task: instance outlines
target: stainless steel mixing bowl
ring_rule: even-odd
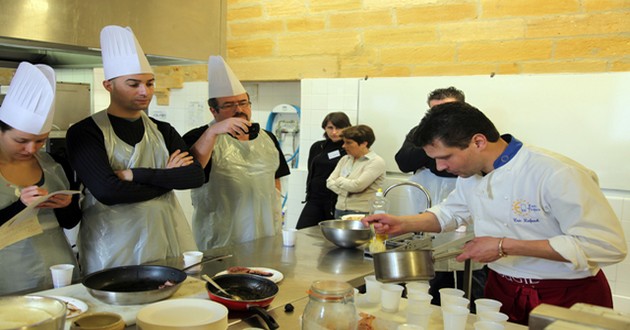
[[[361,221],[349,220],[327,220],[319,223],[320,228],[325,238],[337,246],[344,248],[354,248],[366,243],[370,240],[371,234],[369,227],[365,226]]]
[[[29,330],[33,329],[52,330],[63,330],[66,318],[66,304],[60,300],[52,298],[40,296],[8,296],[0,298],[0,329],[12,329]]]

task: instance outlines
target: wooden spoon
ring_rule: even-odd
[[[211,278],[205,274],[202,274],[201,277],[221,292],[227,296],[234,300],[240,301],[244,300],[241,297],[233,294],[230,294],[219,285]]]

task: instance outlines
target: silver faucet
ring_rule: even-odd
[[[389,191],[396,187],[406,185],[411,186],[417,188],[423,192],[426,198],[426,202],[427,208],[430,208],[432,205],[430,194],[426,188],[419,184],[414,182],[409,181],[405,181],[403,182],[397,183],[390,186],[384,191],[383,196],[386,197]]]

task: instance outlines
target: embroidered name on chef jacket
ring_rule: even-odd
[[[330,160],[340,157],[341,155],[339,150],[336,150],[332,151],[327,154],[329,159]]]

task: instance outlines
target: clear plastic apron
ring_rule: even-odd
[[[86,274],[106,268],[127,265],[134,265],[169,257],[180,256],[182,252],[189,250],[197,250],[191,231],[180,205],[173,191],[144,202],[118,204],[109,206],[101,203],[91,194],[89,190],[85,189],[85,197],[82,204],[83,218],[78,238],[79,254],[83,273]],[[154,124],[145,113],[141,111],[141,119],[144,125],[145,133],[142,140],[134,146],[129,145],[116,136],[105,110],[91,116],[103,133],[105,146],[113,171],[131,168],[165,168],[168,161],[169,154],[162,135]]]
[[[15,292],[27,290],[32,291],[52,288],[52,280],[49,267],[55,264],[66,263],[75,265],[73,279],[78,281],[79,271],[76,260],[69,243],[63,231],[59,226],[53,209],[40,209],[38,213],[38,220],[43,230],[42,234],[36,235],[6,247],[0,250],[0,296]],[[44,152],[40,151],[35,156],[44,172],[44,183],[42,187],[50,192],[60,190],[69,189],[69,184],[62,167]],[[4,177],[0,176],[0,207],[5,208],[19,199],[15,189]]]
[[[211,160],[212,166],[208,183],[191,191],[191,197],[194,208],[193,219],[193,230],[197,244],[203,250],[253,240],[261,237],[275,235],[280,231],[281,225],[280,203],[275,185],[275,173],[279,165],[279,157],[277,149],[271,138],[266,133],[262,132],[256,139],[248,141],[240,141],[226,134],[217,136]]]

